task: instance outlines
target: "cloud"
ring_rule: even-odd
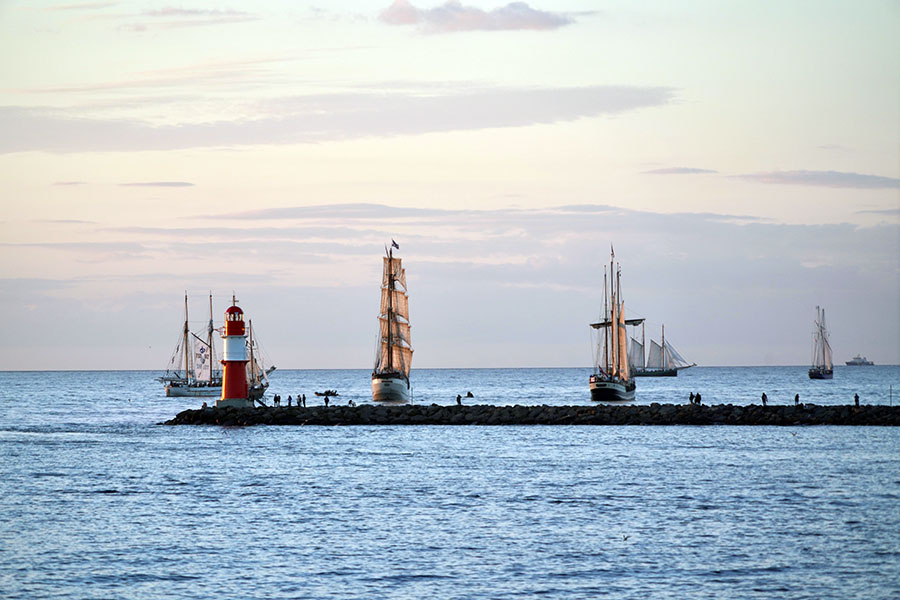
[[[246,12],[229,9],[189,9],[170,7],[147,10],[140,14],[149,19],[122,25],[121,29],[141,32],[149,29],[205,26],[245,22],[259,20],[259,16]]]
[[[423,31],[431,33],[445,33],[467,31],[552,30],[575,22],[570,16],[533,9],[525,2],[513,2],[490,11],[485,11],[479,8],[462,5],[458,0],[449,0],[439,7],[428,9],[418,9],[405,0],[396,0],[393,4],[381,12],[379,17],[382,22],[391,25],[418,25]]]
[[[708,169],[685,167],[673,167],[669,168],[663,168],[650,170],[641,172],[644,174],[663,175],[694,174],[712,174],[717,173],[717,171]]]
[[[900,179],[896,178],[850,172],[797,170],[793,171],[768,172],[740,175],[738,177],[745,180],[769,184],[804,185],[837,188],[872,189],[895,189],[900,188]]]
[[[195,184],[189,182],[173,181],[155,181],[153,182],[143,182],[121,183],[120,186],[125,187],[193,187]]]
[[[673,90],[661,87],[594,86],[589,87],[550,89],[491,89],[442,94],[388,93],[356,92],[302,96],[260,104],[255,118],[250,119],[154,126],[138,120],[86,118],[77,114],[28,107],[0,106],[0,153],[31,151],[61,152],[167,150],[197,147],[311,143],[326,141],[524,126],[571,121],[581,118],[617,114],[641,108],[666,105],[673,98]]]
[[[114,6],[118,4],[118,2],[89,2],[87,3],[71,4],[46,7],[45,10],[52,11],[71,11],[94,10],[106,8]]]

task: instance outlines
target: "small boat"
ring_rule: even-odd
[[[317,392],[319,391],[314,392],[315,396],[322,397],[334,397],[339,396],[338,392],[335,390],[326,390],[323,392]]]
[[[381,299],[378,319],[379,327],[375,366],[372,375],[373,401],[402,403],[411,400],[411,389],[409,375],[413,350],[411,346],[406,275],[400,258],[394,258],[392,253],[394,248],[399,249],[399,245],[392,240],[390,247],[386,247],[386,255],[383,260],[383,273],[381,287]]]
[[[222,372],[220,363],[216,359],[217,353],[214,333],[220,331],[214,326],[211,293],[209,297],[210,317],[203,337],[190,330],[188,314],[188,297],[185,293],[185,314],[182,332],[164,375],[157,380],[165,385],[166,397],[204,397],[212,398],[221,396],[222,386]],[[248,340],[250,360],[247,365],[251,399],[257,399],[263,396],[269,384],[267,375],[274,371],[275,367],[263,368],[258,345],[254,340],[251,320],[248,327]]]
[[[812,365],[808,372],[809,379],[833,379],[833,371],[832,352],[829,341],[825,321],[824,310],[817,306],[815,311],[817,311],[815,324]]]
[[[601,321],[591,324],[592,328],[602,333],[602,351],[599,339],[596,346],[597,352],[594,362],[594,372],[588,380],[592,401],[634,401],[636,385],[629,372],[626,325],[634,325],[642,323],[643,319],[626,320],[625,316],[624,303],[621,292],[621,268],[616,264],[615,279],[611,281],[608,290],[606,270],[604,266],[604,306]],[[614,259],[614,252],[611,247],[610,278],[612,278]]]
[[[854,358],[848,361],[845,361],[845,364],[849,366],[873,366],[874,362],[867,360],[867,358],[858,354]]]
[[[688,363],[666,339],[664,325],[662,327],[661,344],[652,339],[648,355],[645,361],[644,350],[644,328],[642,322],[641,329],[641,342],[633,337],[630,341],[629,357],[632,368],[632,376],[637,377],[672,377],[677,376],[679,370],[696,366],[696,363]]]

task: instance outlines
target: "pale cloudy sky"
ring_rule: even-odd
[[[900,3],[893,1],[526,2],[456,1],[209,2],[0,0],[0,301],[5,323],[0,356],[6,369],[164,368],[179,333],[184,290],[192,294],[192,315],[202,327],[208,290],[216,296],[217,320],[233,290],[255,325],[270,360],[284,368],[372,367],[381,262],[385,241],[398,240],[408,271],[416,367],[591,365],[589,323],[598,317],[604,266],[612,243],[622,264],[627,311],[646,318],[654,334],[661,324],[683,355],[703,365],[808,364],[815,305],[824,305],[838,361],[863,353],[879,363],[900,363]]]

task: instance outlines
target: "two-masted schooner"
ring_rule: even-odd
[[[664,324],[662,328],[660,344],[651,339],[649,350],[645,357],[645,347],[644,328],[642,323],[640,341],[632,337],[630,347],[630,355],[631,375],[637,377],[672,377],[677,376],[679,370],[688,368],[696,365],[696,363],[688,363],[666,339]]]
[[[825,323],[825,317],[824,310],[817,305],[814,335],[812,365],[808,372],[809,379],[833,379],[833,367],[832,352]]]
[[[643,319],[626,319],[621,290],[621,268],[618,264],[613,278],[614,252],[611,247],[611,255],[609,273],[611,280],[607,289],[607,275],[604,266],[604,304],[601,321],[589,325],[600,333],[594,364],[594,373],[588,378],[592,401],[630,401],[634,399],[636,386],[629,369],[627,325],[636,325],[642,323]]]
[[[184,305],[184,321],[181,334],[165,373],[158,381],[164,384],[167,397],[217,397],[221,395],[222,379],[222,370],[217,358],[216,346],[217,332],[213,320],[212,295],[209,296],[209,320],[203,337],[190,330],[188,311],[188,296],[185,292]],[[258,343],[253,336],[252,321],[248,325],[248,340],[250,360],[247,365],[251,399],[262,398],[269,384],[267,375],[276,370],[274,366],[264,368]]]
[[[411,346],[407,287],[405,270],[402,266],[400,258],[393,257],[393,248],[399,249],[399,245],[392,240],[384,258],[379,317],[379,331],[374,369],[372,375],[372,392],[374,401],[387,402],[408,402],[412,396],[409,376],[413,350]]]

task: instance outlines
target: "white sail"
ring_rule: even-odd
[[[684,368],[690,365],[677,351],[668,341],[665,344],[664,352],[666,360],[665,359],[666,368]]]
[[[655,340],[651,340],[646,365],[647,369],[660,369],[664,368],[663,349]]]
[[[408,302],[408,297],[404,291],[396,290],[392,293],[386,288],[382,290],[380,314],[384,318],[390,308],[395,316],[408,320],[409,311]]]
[[[643,368],[643,355],[644,351],[643,344],[632,336],[630,339],[630,346],[628,355],[629,357],[629,363],[632,368]]]

